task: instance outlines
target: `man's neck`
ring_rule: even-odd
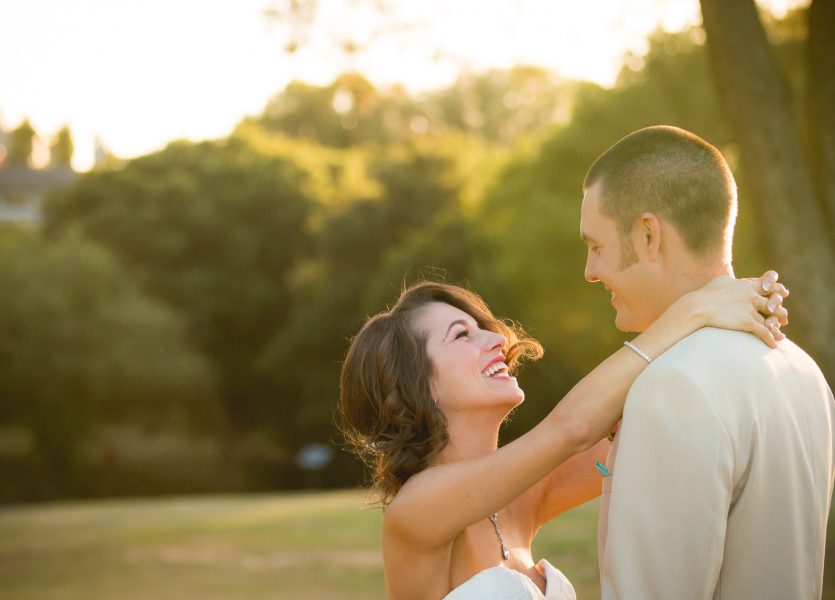
[[[688,268],[673,272],[670,278],[670,288],[675,294],[673,301],[685,294],[696,290],[702,287],[716,277],[735,277],[732,265],[728,264],[721,264],[707,265],[693,264]]]
[[[716,277],[734,277],[734,272],[731,264],[723,263],[707,264],[700,264],[695,261],[684,268],[670,269],[669,274],[658,287],[662,299],[658,307],[658,316],[662,313],[679,298],[702,287]]]

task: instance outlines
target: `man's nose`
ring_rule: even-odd
[[[589,282],[595,282],[599,281],[593,262],[593,258],[590,253],[586,262],[584,273],[585,279]]]

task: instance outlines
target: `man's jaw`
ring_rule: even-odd
[[[642,332],[644,328],[636,325],[635,320],[635,316],[624,303],[616,294],[607,288],[611,295],[610,302],[616,312],[615,321],[615,325],[618,330],[624,332]]]
[[[618,299],[618,306],[615,306],[616,314],[615,321],[615,325],[618,330],[625,333],[640,333],[646,330],[652,324],[653,320],[649,320],[649,315],[644,312],[635,312],[626,307],[620,299]]]

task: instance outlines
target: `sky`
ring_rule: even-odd
[[[158,150],[174,139],[200,140],[226,136],[243,117],[260,113],[269,99],[295,79],[326,85],[342,72],[356,69],[380,87],[398,83],[415,92],[449,85],[463,68],[478,70],[522,64],[544,65],[562,77],[612,85],[627,51],[639,55],[646,50],[646,36],[659,27],[673,31],[699,22],[698,0],[383,0],[390,7],[386,17],[371,7],[381,0],[319,0],[313,21],[293,20],[287,10],[290,0],[0,0],[0,127],[9,130],[28,117],[44,146],[64,123],[71,127],[75,144],[74,168],[84,171],[93,165],[95,139],[123,159]],[[809,0],[761,0],[778,15]],[[339,43],[350,41],[362,49],[351,55],[341,50]],[[285,50],[294,41],[298,49],[291,54]],[[42,147],[37,160],[46,159]]]

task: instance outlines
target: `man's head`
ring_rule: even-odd
[[[581,217],[581,234],[589,249],[585,275],[589,281],[600,281],[613,295],[612,302],[617,311],[616,326],[623,331],[643,331],[680,295],[703,284],[710,277],[730,268],[733,229],[736,216],[736,185],[728,165],[717,149],[696,135],[676,127],[654,126],[630,134],[605,151],[590,168],[583,185],[584,196]]]

